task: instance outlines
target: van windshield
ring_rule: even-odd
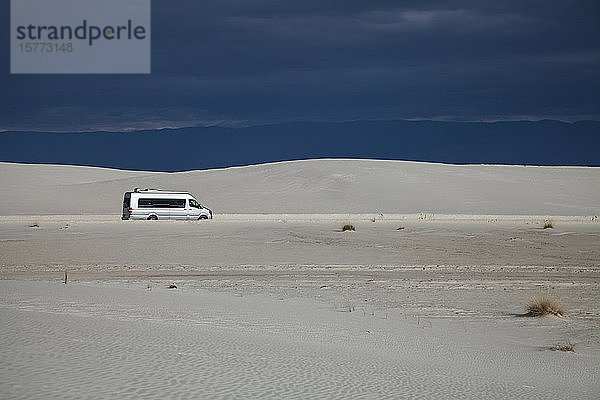
[[[189,203],[191,207],[200,208],[200,204],[195,200],[190,198]]]

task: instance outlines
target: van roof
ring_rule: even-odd
[[[146,193],[167,194],[189,194],[189,192],[179,191],[172,191],[159,189],[149,188],[143,189],[135,188],[133,192],[131,193],[141,193],[139,194]]]

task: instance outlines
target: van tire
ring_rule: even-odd
[[[149,215],[147,218],[147,220],[158,220],[158,217],[155,215]]]
[[[200,220],[205,220],[209,218],[205,215],[199,215],[201,216],[197,219]]]

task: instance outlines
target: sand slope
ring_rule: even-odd
[[[4,355],[0,368],[3,377],[0,392],[4,398],[92,398],[155,399],[171,398],[326,399],[416,398],[439,399],[593,398],[598,386],[596,380],[599,370],[596,356],[543,351],[535,342],[525,339],[523,331],[541,331],[525,321],[519,327],[505,318],[487,325],[475,320],[449,321],[431,319],[420,321],[397,312],[372,316],[361,312],[340,312],[311,301],[270,299],[262,296],[236,296],[193,290],[144,289],[141,285],[131,286],[0,281],[3,323],[0,329],[0,345],[12,350]]]
[[[217,213],[411,213],[557,215],[600,215],[600,168],[578,167],[538,167],[471,165],[467,166],[396,161],[322,159],[287,162],[215,170],[168,173],[124,171],[90,167],[35,165],[0,163],[0,215],[97,214],[119,214],[123,193],[136,187],[150,187],[188,191],[196,195],[200,201]]]

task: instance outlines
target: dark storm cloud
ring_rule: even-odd
[[[70,124],[79,127],[122,122],[129,128],[143,121],[148,125],[223,124],[305,119],[435,118],[466,119],[555,118],[563,119],[600,118],[600,23],[600,7],[596,1],[407,1],[152,1],[152,76],[9,76],[6,65],[0,83],[11,100],[3,97],[0,128],[12,128],[29,123]],[[7,36],[0,49],[7,55]]]

